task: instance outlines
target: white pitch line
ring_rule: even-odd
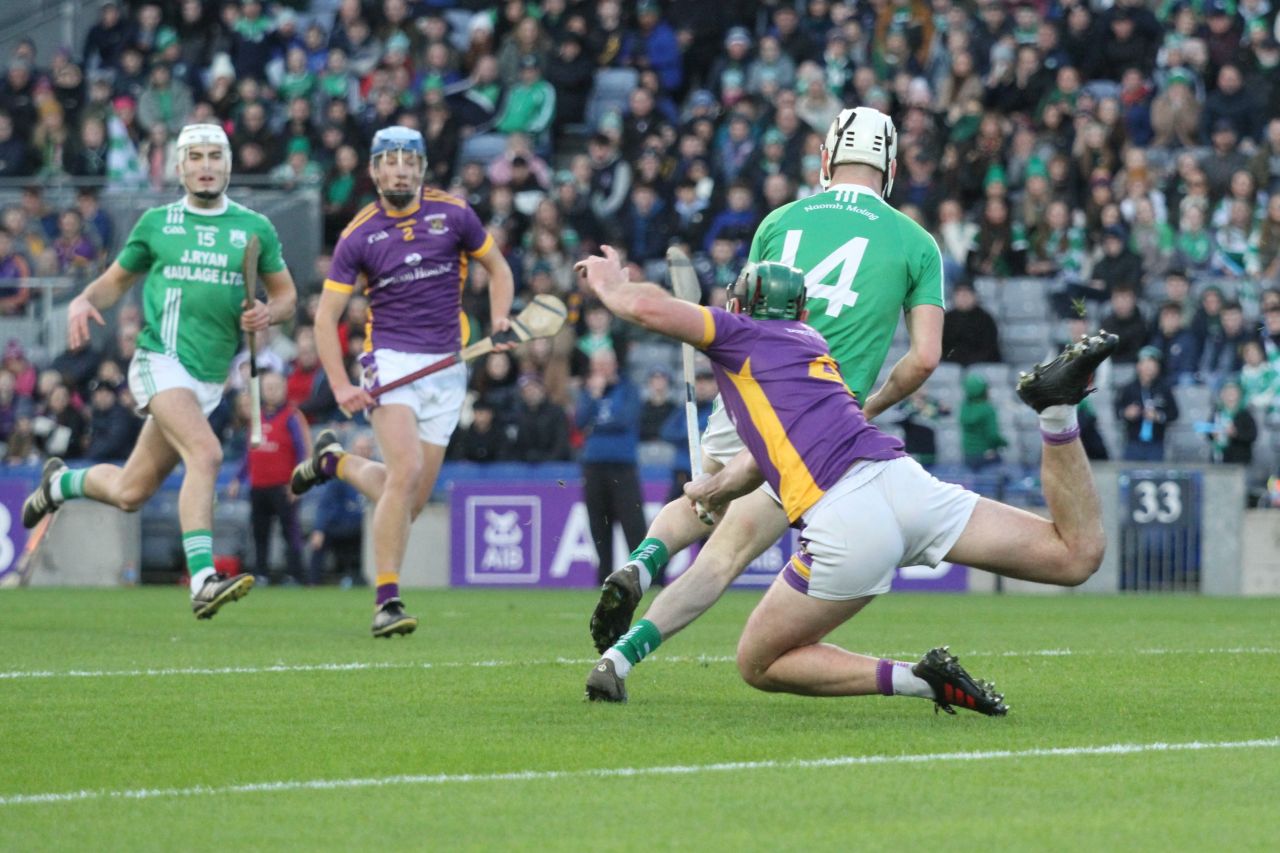
[[[347,672],[391,670],[482,668],[499,668],[521,666],[588,666],[596,662],[598,658],[572,658],[559,657],[552,659],[530,660],[500,660],[437,662],[352,662],[250,666],[156,668],[115,670],[24,670],[0,671],[0,682],[37,679],[246,675],[318,672]],[[963,658],[982,658],[1061,657],[1130,654],[1148,656],[1160,656],[1177,654],[1196,655],[1280,655],[1280,648],[1262,647],[1223,647],[1203,649],[1137,649],[1091,650],[1053,649],[1017,651],[961,651]],[[662,655],[649,660],[660,663],[727,663],[735,661],[735,657],[702,655],[692,656]],[[891,652],[890,657],[909,658],[918,655],[918,651]]]
[[[105,800],[140,800],[233,794],[371,788],[411,785],[449,785],[492,782],[530,782],[580,779],[686,775],[778,769],[782,770],[835,768],[874,765],[921,764],[1052,757],[1104,756],[1150,753],[1280,748],[1280,737],[1240,741],[1116,744],[1098,746],[1066,747],[918,754],[842,756],[814,759],[771,760],[643,767],[602,768],[582,770],[520,771],[479,774],[429,774],[339,779],[287,780],[215,786],[110,790],[85,790],[57,793],[0,795],[0,807]]]

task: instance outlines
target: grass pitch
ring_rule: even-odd
[[[179,589],[27,590],[0,592],[0,849],[533,849],[985,849],[1219,850],[1272,849],[1280,832],[1280,724],[1275,717],[1280,670],[1274,600],[1219,600],[1194,597],[885,597],[832,635],[851,649],[915,658],[934,644],[949,643],[973,674],[997,681],[1013,710],[1006,719],[936,715],[925,701],[901,698],[822,700],[757,693],[739,681],[732,660],[737,634],[759,594],[735,592],[634,672],[629,706],[586,705],[580,697],[593,654],[585,625],[596,595],[585,592],[409,591],[406,601],[423,622],[414,637],[377,642],[368,637],[371,592],[264,588],[199,624]]]

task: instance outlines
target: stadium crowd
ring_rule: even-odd
[[[1267,423],[1280,407],[1280,26],[1270,0],[1118,0],[1111,4],[1056,0],[813,0],[454,2],[439,0],[297,0],[291,3],[184,0],[180,3],[105,3],[82,44],[44,57],[27,41],[7,56],[0,86],[0,180],[28,188],[0,217],[0,313],[28,311],[27,276],[64,276],[83,283],[109,259],[128,223],[114,223],[99,207],[98,188],[173,187],[175,133],[190,120],[222,123],[234,146],[235,186],[314,187],[320,194],[326,247],[374,193],[365,166],[371,136],[392,123],[416,127],[427,137],[430,182],[472,204],[516,272],[517,298],[553,292],[570,303],[572,323],[556,338],[490,357],[473,371],[471,401],[450,453],[456,459],[531,461],[574,459],[584,441],[572,411],[581,409],[602,350],[613,350],[643,398],[629,442],[684,438],[670,395],[670,360],[633,356],[655,348],[579,297],[571,266],[604,242],[620,248],[640,278],[660,278],[668,245],[683,244],[694,258],[709,304],[718,301],[743,264],[756,226],[770,209],[819,192],[820,136],[843,105],[869,105],[893,115],[899,134],[899,174],[890,200],[937,236],[954,299],[943,357],[963,365],[1000,361],[1004,282],[1033,279],[1057,339],[1098,321],[1123,339],[1114,361],[1136,366],[1114,388],[1114,415],[1125,436],[1112,454],[1160,459],[1177,387],[1211,388],[1211,408],[1181,415],[1200,422],[1215,460],[1249,462],[1246,419]],[[136,309],[123,310],[105,351],[64,352],[35,366],[15,341],[5,348],[0,378],[0,436],[8,462],[29,462],[48,452],[73,458],[120,458],[138,431],[123,379],[139,324]],[[293,270],[303,288],[298,321],[263,350],[263,365],[287,376],[287,398],[313,425],[336,419],[309,326],[329,258],[321,256],[314,270]],[[964,414],[986,396],[975,383],[958,413],[971,466],[998,459],[1003,438],[989,413]],[[903,429],[929,431],[950,409],[920,394],[903,408]],[[485,274],[474,265],[462,302],[480,328],[488,322]],[[218,417],[232,458],[243,453],[242,412],[230,401]],[[342,332],[352,363],[364,339],[364,302],[356,296]],[[73,207],[49,208],[40,187],[70,178],[79,189]]]

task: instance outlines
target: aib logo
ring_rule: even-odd
[[[520,515],[516,510],[501,513],[490,510],[484,512],[486,526],[483,534],[484,548],[480,566],[480,571],[509,571],[518,572],[524,569],[524,554],[521,546],[524,534],[519,525]]]

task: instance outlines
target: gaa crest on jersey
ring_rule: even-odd
[[[415,252],[406,256],[404,260],[405,265],[416,266],[422,262],[422,255]]]
[[[246,230],[232,228],[229,233],[229,237],[231,245],[236,248],[246,248],[248,240]]]
[[[441,235],[448,232],[449,228],[446,222],[446,214],[433,214],[424,217],[424,221],[428,228],[428,233],[432,235]]]

